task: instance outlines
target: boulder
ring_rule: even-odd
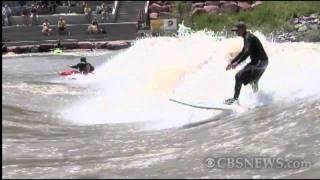
[[[219,6],[215,6],[212,5],[208,6],[204,6],[205,11],[209,14],[218,14],[219,12]]]
[[[236,3],[232,2],[227,2],[223,4],[220,9],[220,12],[225,13],[234,13],[239,12],[240,8]]]
[[[239,6],[241,10],[248,10],[252,8],[251,6],[252,5],[247,2],[240,2],[242,1],[238,2],[238,6]]]
[[[94,44],[95,48],[100,49],[105,49],[106,46],[105,46],[107,42],[105,41],[99,41],[101,42],[97,42]]]
[[[307,30],[308,29],[306,25],[301,25],[303,26],[299,27],[298,32],[302,32]]]
[[[159,14],[154,12],[152,13],[150,13],[149,16],[150,19],[158,19]]]
[[[299,29],[303,24],[297,24],[293,27],[296,29]]]
[[[168,5],[165,5],[161,7],[161,12],[170,12],[170,7],[172,6]]]
[[[203,8],[196,8],[192,11],[191,16],[198,15],[203,13],[207,13],[205,9]]]
[[[252,8],[254,8],[262,4],[262,2],[261,1],[257,1],[252,4],[251,5]]]
[[[205,4],[205,3],[200,2],[198,3],[193,3],[192,6],[192,10],[194,10],[196,8],[203,8]]]
[[[297,18],[295,18],[293,22],[294,24],[298,24],[299,23],[299,19]]]
[[[2,49],[2,54],[5,53],[9,52],[8,51],[8,50],[7,46],[4,46],[3,44]]]
[[[113,50],[117,50],[126,48],[130,47],[131,43],[127,41],[110,41],[109,43],[108,41],[105,45],[106,49]]]
[[[310,29],[313,30],[319,30],[320,29],[318,25],[314,24],[312,25],[310,25]]]
[[[94,48],[94,47],[93,43],[89,42],[78,42],[78,45],[80,49],[90,49]]]
[[[218,1],[206,1],[205,4],[205,6],[219,6],[220,4],[220,2]]]
[[[314,13],[309,16],[312,20],[313,19],[320,17],[316,14],[318,13]]]
[[[32,47],[29,46],[16,46],[13,50],[13,52],[17,54],[26,53],[30,52],[30,48]]]
[[[50,50],[54,48],[54,44],[40,44],[38,51],[41,52],[50,52]]]
[[[13,52],[13,50],[17,47],[15,46],[8,46],[7,48],[7,52]]]
[[[35,45],[31,47],[30,48],[30,52],[33,53],[39,52],[39,45]]]
[[[71,43],[66,43],[62,44],[64,48],[69,49],[79,49],[79,46],[77,42],[69,42]]]
[[[152,13],[159,13],[162,9],[162,7],[156,3],[153,3],[153,4],[149,6],[149,12]]]

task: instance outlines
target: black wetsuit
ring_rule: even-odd
[[[81,73],[85,74],[90,73],[94,71],[94,67],[89,63],[85,62],[87,63],[78,63],[77,65],[71,66],[70,67],[72,68],[79,69],[80,73]]]
[[[234,98],[232,99],[238,99],[240,92],[242,84],[246,85],[249,83],[256,83],[257,86],[258,81],[265,70],[268,64],[268,57],[259,39],[255,36],[249,32],[245,32],[247,33],[243,36],[244,40],[244,46],[242,50],[231,62],[231,63],[235,63],[239,64],[245,60],[249,55],[252,61],[248,64],[241,70],[236,74],[235,78],[236,80]]]

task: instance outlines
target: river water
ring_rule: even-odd
[[[157,37],[138,40],[129,49],[102,53],[86,52],[87,60],[96,67],[95,74],[70,78],[61,78],[56,73],[68,69],[67,65],[77,64],[82,53],[52,55],[48,54],[13,56],[3,56],[2,65],[3,74],[2,79],[2,178],[9,178],[313,178],[320,177],[320,78],[320,43],[275,43],[267,41],[261,33],[255,33],[261,40],[269,56],[269,66],[260,81],[260,93],[254,94],[249,86],[243,87],[240,97],[240,106],[231,106],[231,111],[209,110],[193,108],[169,101],[170,98],[197,105],[222,107],[221,102],[233,95],[234,77],[237,70],[225,71],[226,62],[242,48],[242,38],[225,38],[213,35],[209,32],[198,32],[177,37]],[[217,168],[208,168],[207,159],[230,157],[253,157],[278,158],[288,160],[298,159],[312,164],[306,168],[245,168],[239,169]]]

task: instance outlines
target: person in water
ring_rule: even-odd
[[[230,62],[226,68],[226,70],[234,69],[250,55],[251,62],[247,64],[244,68],[237,73],[235,77],[235,87],[234,94],[233,98],[228,98],[230,99],[225,100],[225,103],[230,105],[238,100],[240,93],[242,84],[246,85],[250,83],[255,93],[258,91],[258,83],[260,78],[264,72],[268,64],[268,57],[260,41],[256,36],[251,33],[247,31],[246,25],[242,22],[238,22],[232,29],[232,31],[235,31],[237,35],[243,37],[244,41],[244,45],[242,51],[232,60]]]
[[[90,63],[86,62],[86,58],[85,57],[81,57],[80,59],[80,63],[76,64],[78,65],[69,66],[72,68],[79,69],[79,72],[83,74],[85,74],[92,73],[94,70],[94,68]]]

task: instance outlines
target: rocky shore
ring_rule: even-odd
[[[320,14],[318,13],[314,13],[307,16],[303,16],[297,17],[293,19],[288,23],[290,23],[289,28],[285,31],[278,31],[274,32],[269,35],[270,38],[273,38],[274,41],[279,42],[295,42],[299,41],[312,42],[320,42]]]
[[[74,49],[99,49],[116,50],[123,49],[127,48],[131,46],[131,42],[129,41],[101,41],[99,42],[75,42],[61,43],[62,47],[67,50]],[[42,44],[38,45],[33,45],[15,46],[11,46],[7,47],[3,45],[2,48],[2,54],[12,52],[16,54],[29,53],[45,52],[49,52],[56,48],[58,46],[55,44]]]

